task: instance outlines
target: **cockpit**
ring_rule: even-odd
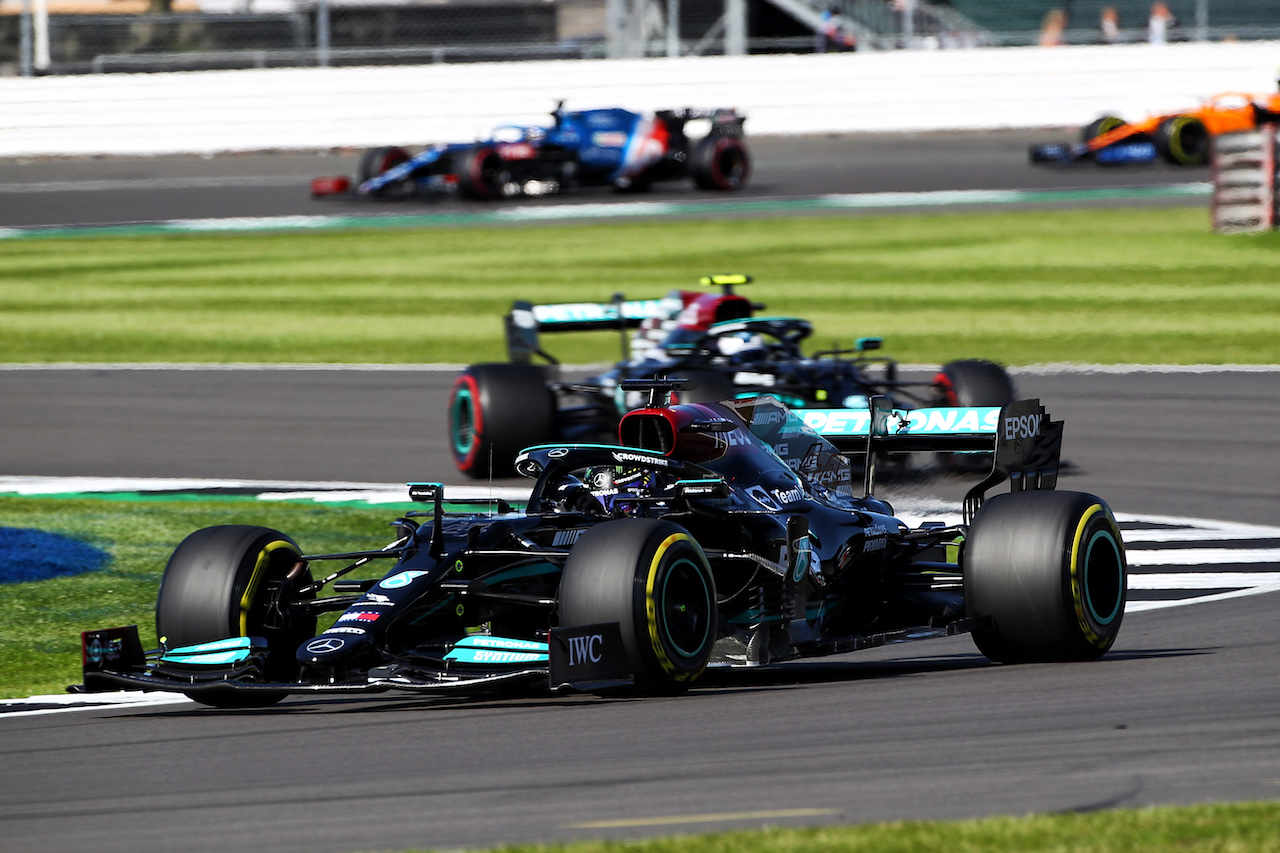
[[[804,495],[820,498],[826,495],[853,497],[852,476],[848,462],[835,447],[774,398],[767,395],[748,400],[726,401],[714,404],[691,404],[636,410],[623,417],[618,431],[622,445],[660,453],[673,459],[701,465],[743,488],[761,487],[776,500],[781,496],[786,504]]]

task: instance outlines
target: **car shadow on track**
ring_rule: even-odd
[[[137,715],[158,717],[228,715],[239,716],[317,714],[367,714],[415,712],[437,710],[499,710],[585,707],[622,702],[654,701],[650,698],[622,693],[599,695],[577,693],[553,694],[532,694],[527,687],[488,691],[482,694],[466,696],[418,696],[390,694],[365,697],[348,696],[315,698],[299,697],[267,708],[223,709],[208,707],[154,710]],[[819,660],[793,661],[754,667],[709,667],[691,693],[701,694],[750,692],[755,690],[871,681],[974,670],[1002,668],[1019,669],[1037,664],[1003,666],[974,652],[909,659],[878,661]],[[1214,654],[1215,648],[1168,648],[1109,652],[1102,663],[1170,659]],[[1040,664],[1059,667],[1065,664]]]

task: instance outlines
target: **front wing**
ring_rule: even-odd
[[[195,698],[213,694],[350,694],[379,693],[393,690],[424,693],[472,692],[509,684],[545,685],[553,689],[596,690],[633,683],[617,623],[551,630],[548,644],[484,637],[462,638],[444,658],[446,668],[440,669],[413,663],[394,663],[369,669],[363,681],[335,683],[305,682],[267,682],[260,679],[266,652],[265,643],[257,638],[242,637],[177,649],[143,651],[136,625],[82,633],[83,682],[68,689],[86,693],[123,689],[176,692]]]

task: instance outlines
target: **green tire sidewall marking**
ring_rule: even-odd
[[[458,388],[450,407],[449,415],[450,437],[456,455],[466,457],[470,452],[475,442],[475,436],[474,405],[470,389],[463,385]],[[460,426],[465,412],[468,428],[465,433]]]
[[[1110,625],[1119,614],[1122,596],[1117,593],[1114,605],[1109,613],[1105,615],[1100,614],[1095,607],[1093,597],[1089,594],[1090,582],[1088,575],[1094,563],[1093,558],[1094,547],[1109,548],[1114,558],[1117,572],[1121,574],[1120,582],[1123,582],[1123,574],[1120,570],[1121,558],[1116,541],[1109,530],[1098,530],[1091,536],[1086,548],[1084,561],[1086,567],[1083,582],[1084,598],[1090,616],[1100,625]]]
[[[676,571],[683,566],[689,566],[693,568],[693,573],[701,585],[704,596],[709,596],[703,573],[698,568],[694,561],[686,558],[682,558],[671,564],[663,580],[662,587],[661,600],[665,603],[667,594],[666,588]],[[681,654],[687,657],[693,657],[699,654],[706,645],[711,628],[708,624],[695,649],[684,649],[671,634],[669,628],[664,620],[663,630],[668,643]]]

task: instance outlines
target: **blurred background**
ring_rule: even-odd
[[[0,0],[0,76],[92,74],[239,68],[428,64],[530,59],[580,59],[694,55],[950,49],[1003,46],[1280,39],[1280,5],[1274,0],[883,0]]]

